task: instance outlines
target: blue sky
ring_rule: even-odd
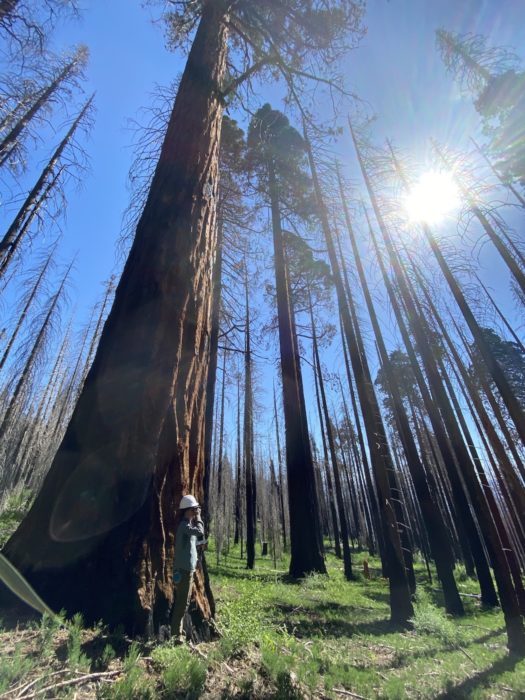
[[[82,188],[70,194],[62,251],[64,259],[78,252],[73,295],[82,316],[101,293],[101,284],[119,266],[116,262],[116,246],[120,233],[123,213],[129,203],[127,177],[133,154],[130,120],[143,120],[139,111],[149,105],[156,85],[169,85],[183,69],[183,57],[165,50],[162,25],[152,22],[155,8],[143,8],[138,0],[84,0],[81,21],[56,28],[53,49],[60,51],[80,42],[88,45],[90,54],[86,92],[96,91],[96,122],[87,146],[92,166]],[[435,46],[435,30],[440,27],[462,33],[468,32],[485,34],[493,45],[511,45],[523,57],[525,52],[525,7],[522,0],[369,0],[365,21],[367,33],[360,45],[346,60],[344,66],[348,85],[368,106],[368,112],[378,116],[374,129],[374,139],[381,144],[386,137],[423,159],[431,136],[449,145],[461,147],[471,135],[479,134],[479,120],[469,100],[461,96],[451,77],[446,74]],[[498,299],[510,310],[507,276],[487,246],[481,259],[488,272],[484,277],[497,292]],[[341,155],[353,177],[357,178],[354,159],[346,136],[339,145]]]
[[[83,41],[90,48],[89,81],[85,92],[96,91],[96,124],[88,144],[92,168],[81,191],[70,196],[64,250],[78,251],[76,285],[82,303],[89,303],[98,292],[100,282],[113,271],[115,263],[115,245],[119,235],[123,211],[129,203],[127,176],[132,156],[130,120],[141,119],[140,109],[149,105],[156,84],[168,85],[183,68],[183,58],[165,50],[162,25],[153,23],[154,8],[143,8],[138,0],[84,1],[81,21],[59,28],[55,35],[55,48],[60,49]],[[446,143],[459,145],[478,129],[479,120],[468,99],[462,98],[452,80],[445,72],[435,48],[434,30],[442,26],[453,31],[483,33],[496,45],[511,44],[523,55],[525,44],[525,9],[521,0],[441,0],[434,2],[419,0],[369,0],[366,18],[367,36],[346,61],[347,82],[351,89],[370,105],[369,111],[379,116],[373,133],[379,143],[387,137],[418,155],[424,153],[431,135]]]

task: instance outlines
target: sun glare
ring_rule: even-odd
[[[423,174],[406,197],[404,205],[411,222],[421,222],[429,224],[437,224],[441,222],[453,211],[459,207],[459,192],[451,176],[447,173],[443,172],[430,171]]]

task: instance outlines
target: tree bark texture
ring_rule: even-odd
[[[312,572],[327,573],[321,547],[320,520],[314,468],[309,437],[297,340],[295,333],[292,304],[280,217],[277,181],[273,163],[270,157],[268,163],[269,185],[271,205],[278,318],[285,426],[285,437],[290,526],[290,546],[291,550],[290,575],[298,578]]]
[[[112,625],[123,624],[128,631],[143,632],[163,618],[172,599],[172,568],[177,504],[183,492],[203,497],[205,389],[208,369],[212,270],[216,247],[216,201],[218,181],[218,154],[223,107],[220,90],[224,75],[227,49],[227,2],[206,2],[179,88],[144,211],[92,365],[62,443],[34,506],[3,552],[28,579],[52,608],[81,611],[88,622],[101,619]],[[197,572],[194,621],[211,618],[214,604],[205,593],[204,574]]]

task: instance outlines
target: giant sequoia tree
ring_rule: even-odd
[[[190,0],[169,3],[173,41],[185,44],[195,32],[148,196],[95,358],[62,443],[32,509],[4,550],[7,557],[19,568],[52,607],[83,612],[87,620],[101,619],[139,631],[147,628],[170,602],[176,504],[183,490],[202,496],[206,383],[208,367],[212,274],[216,249],[216,200],[218,180],[218,153],[225,97],[261,70],[286,75],[297,90],[322,65],[331,66],[336,55],[354,41],[363,5],[355,0],[315,1]],[[195,621],[206,619],[213,613],[201,578],[197,581]]]
[[[283,199],[290,198],[295,214],[300,206],[308,203],[308,181],[304,174],[305,156],[303,140],[284,115],[266,104],[254,115],[248,134],[251,161],[259,175],[259,186],[271,210],[276,288],[276,296],[285,425],[286,458],[290,515],[291,575],[300,576],[313,572],[326,572],[322,550],[318,502],[313,461],[309,435],[291,283],[282,227],[282,213]]]

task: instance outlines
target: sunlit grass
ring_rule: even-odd
[[[417,572],[419,596],[416,601],[413,628],[405,631],[393,630],[389,623],[388,582],[380,577],[380,562],[364,554],[354,553],[354,568],[358,573],[356,582],[345,582],[341,562],[330,554],[327,559],[329,576],[314,575],[297,584],[287,579],[287,561],[283,560],[275,570],[270,558],[258,558],[255,571],[247,571],[235,547],[218,565],[211,567],[212,584],[216,595],[218,619],[223,635],[218,645],[227,658],[245,657],[245,665],[258,668],[263,679],[277,688],[275,697],[342,697],[337,691],[345,690],[367,698],[519,698],[525,695],[525,662],[508,657],[503,617],[499,611],[482,611],[477,597],[465,597],[468,615],[459,621],[446,616],[436,581],[430,584],[421,565]],[[470,596],[479,593],[476,582],[469,579],[458,569],[459,589]],[[367,558],[375,576],[369,581],[360,574],[363,558]],[[252,698],[262,692],[253,677],[245,674],[243,682],[249,683]],[[300,687],[305,695],[296,695]]]
[[[458,567],[457,578],[467,606],[467,616],[458,620],[446,616],[436,577],[431,584],[421,561],[416,564],[418,591],[411,630],[398,630],[390,625],[388,582],[382,578],[379,559],[357,552],[352,553],[356,581],[345,581],[342,563],[331,552],[327,556],[328,575],[313,574],[298,582],[288,578],[288,557],[274,565],[270,557],[257,557],[255,570],[249,572],[236,546],[217,562],[212,540],[207,558],[212,589],[216,599],[220,638],[197,646],[174,647],[151,640],[132,640],[102,626],[83,630],[80,616],[69,622],[44,616],[40,622],[1,631],[0,692],[5,693],[28,686],[44,695],[45,688],[53,688],[52,698],[72,697],[79,679],[99,675],[91,690],[87,681],[78,689],[86,700],[149,700],[169,698],[260,698],[301,699],[357,696],[371,700],[431,700],[460,699],[499,700],[525,697],[525,662],[508,656],[502,612],[481,610],[477,585]],[[367,579],[362,575],[364,558],[368,560],[372,578]]]

